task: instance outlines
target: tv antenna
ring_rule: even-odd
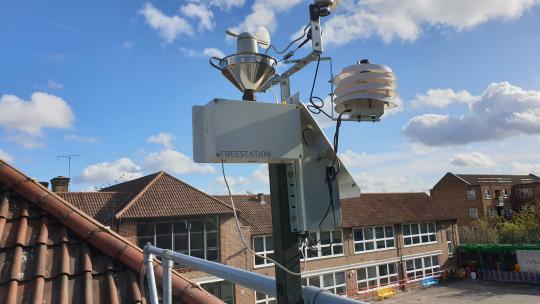
[[[67,159],[68,161],[68,178],[70,178],[71,172],[71,160],[78,157],[80,157],[83,155],[75,154],[68,154],[66,155],[58,155],[57,158],[59,160],[63,159]]]

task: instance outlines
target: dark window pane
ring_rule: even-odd
[[[384,238],[384,228],[382,227],[377,227],[376,226],[375,231],[376,238]]]
[[[411,230],[412,234],[417,234],[419,233],[418,226],[417,224],[412,224],[411,226]]]
[[[343,246],[339,245],[335,246],[333,246],[333,254],[338,255],[338,254],[342,254],[343,252]]]
[[[405,235],[409,235],[411,234],[410,225],[404,225],[402,226],[403,228],[403,234]]]
[[[152,236],[153,238],[154,233],[153,228],[154,230],[154,225],[152,224],[138,224],[137,227],[137,235],[142,237],[143,236]]]
[[[398,281],[398,277],[396,276],[391,276],[390,279],[390,283],[397,283]]]
[[[362,282],[358,284],[358,289],[361,290],[366,290],[367,288],[367,282]]]
[[[380,285],[383,286],[388,285],[388,278],[381,278],[380,281]]]
[[[392,226],[386,226],[385,229],[385,235],[387,238],[392,237],[393,237],[393,230]]]
[[[376,266],[369,266],[371,267],[367,267],[368,278],[375,278],[377,277]]]
[[[207,238],[207,247],[211,247],[215,248],[218,247],[218,234],[217,232],[213,232],[211,233],[207,233],[206,240]]]
[[[320,238],[321,244],[325,245],[326,244],[330,244],[331,242],[330,236],[330,232],[322,232],[321,234],[320,232],[321,240]]]
[[[273,237],[271,236],[267,236],[266,239],[266,251],[272,251],[274,250],[273,245]]]
[[[266,295],[262,293],[258,292],[256,292],[256,299],[258,300],[262,300],[266,299]]]
[[[415,265],[415,269],[420,269],[424,268],[422,266],[422,259],[415,259],[414,261]]]
[[[266,256],[267,257],[273,260],[274,260],[274,253],[267,253]],[[266,259],[266,263],[272,263],[271,261],[267,260]]]
[[[432,259],[433,262],[433,265],[439,265],[439,260],[438,256],[434,256],[432,257],[433,261]]]
[[[190,254],[191,256],[203,259],[205,258],[204,255],[204,251],[202,250],[191,250]]]
[[[414,268],[413,260],[407,260],[406,263],[406,267],[407,271],[413,270]]]
[[[207,255],[206,259],[210,261],[219,261],[218,254],[218,250],[216,249],[210,249],[212,250],[207,250]]]
[[[357,270],[357,280],[365,280],[367,278],[366,274],[366,270],[365,268],[361,268]]]
[[[308,286],[307,282],[307,278],[303,278],[301,279],[302,283],[301,282],[302,286]]]
[[[429,236],[425,235],[424,235],[420,238],[422,239],[422,243],[426,243],[429,242]]]
[[[385,248],[385,241],[379,241],[375,242],[377,243],[377,249],[381,249]]]
[[[396,272],[396,265],[393,263],[389,264],[388,263],[389,270],[389,274],[395,274]]]
[[[431,267],[431,257],[427,257],[425,258],[424,259],[424,267]]]
[[[318,257],[316,256],[318,256],[318,252],[316,248],[308,248],[307,253],[308,258]]]
[[[263,237],[255,237],[254,240],[254,251],[259,252],[265,251],[264,250],[264,241]]]
[[[380,276],[384,276],[388,275],[388,269],[386,264],[384,265],[379,265],[379,274]]]
[[[187,233],[188,227],[187,225],[187,221],[183,220],[182,220],[174,223],[174,233]]]
[[[371,228],[368,228],[364,229],[364,236],[366,240],[370,240],[373,239],[373,229]]]
[[[334,279],[333,274],[324,274],[323,277],[323,287],[327,287],[335,285],[334,284]]]
[[[420,242],[420,238],[418,236],[414,236],[412,239],[413,244],[419,244]]]
[[[346,293],[346,287],[344,286],[340,286],[342,287],[337,287],[336,290],[336,294],[341,295],[347,294]]]
[[[152,243],[151,244],[155,241],[154,240],[153,236],[149,237],[142,237],[138,238],[138,246],[142,248],[148,243]]]
[[[156,235],[163,234],[167,234],[171,235],[172,233],[171,228],[172,230],[172,226],[171,223],[157,223],[156,226]]]
[[[197,220],[190,220],[190,232],[203,232],[204,230],[204,220],[200,219],[195,219]]]
[[[355,241],[359,241],[363,240],[363,234],[361,229],[357,229],[359,230],[354,230],[354,239]]]
[[[189,244],[188,243],[188,238],[187,234],[176,234],[174,237],[174,250],[179,252],[182,251],[187,251],[188,249]]]
[[[404,244],[407,245],[411,245],[412,243],[412,239],[410,237],[406,237],[405,239],[404,237]]]
[[[421,223],[420,225],[420,229],[421,233],[427,233],[428,231],[427,224],[425,223]]]
[[[156,247],[167,249],[173,249],[172,246],[172,235],[157,235],[156,238]]]
[[[217,231],[217,219],[215,218],[207,218],[205,222],[206,227],[206,231]]]
[[[255,265],[261,265],[265,264],[265,260],[264,259],[257,256],[255,256]]]
[[[430,234],[432,235],[429,235],[430,242],[436,242],[436,235],[434,234]]]
[[[203,232],[191,232],[190,235],[190,249],[193,250],[203,250],[204,248],[204,236]]]
[[[338,285],[345,284],[345,273],[343,272],[339,272],[335,274],[335,285]]]
[[[360,243],[356,243],[358,244],[355,244],[355,250],[356,252],[363,251],[364,251],[364,244]]]
[[[428,224],[429,232],[434,233],[435,233],[435,225],[432,223],[430,223]]]
[[[391,240],[387,240],[386,243],[386,247],[390,248],[394,247],[394,241],[393,239]]]
[[[309,278],[309,284],[310,286],[321,287],[320,283],[320,279],[319,276],[314,276]]]
[[[333,237],[332,242],[335,243],[342,243],[342,235],[341,231],[333,231],[332,234],[332,239]]]
[[[373,242],[369,242],[365,243],[365,249],[368,250],[372,250],[374,249],[374,245]]]
[[[331,247],[329,246],[327,247],[323,247],[321,248],[321,252],[322,256],[327,256],[332,255]]]

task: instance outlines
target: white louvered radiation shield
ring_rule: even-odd
[[[333,79],[336,86],[334,103],[335,105],[334,109],[338,114],[342,114],[344,120],[365,121],[379,121],[385,110],[397,107],[393,101],[398,97],[396,90],[397,85],[395,76],[392,70],[387,66],[375,64],[371,64],[366,59],[357,64],[346,67]]]

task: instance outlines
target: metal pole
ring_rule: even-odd
[[[269,164],[270,190],[272,201],[271,207],[274,244],[274,260],[293,272],[300,273],[300,256],[298,238],[297,234],[291,232],[288,196],[287,171],[287,164]],[[277,295],[277,304],[303,304],[302,293],[301,277],[289,274],[280,268],[276,266],[275,271]]]
[[[173,265],[173,261],[167,258],[163,258],[162,262],[163,274],[163,296],[162,296],[164,304],[172,304],[172,284],[171,269]]]
[[[145,248],[144,257],[144,261],[147,278],[148,286],[148,290],[149,292],[148,297],[150,301],[151,304],[159,304],[156,284],[153,266],[153,255],[147,251],[147,247],[150,245],[146,245]]]
[[[194,257],[179,253],[166,249],[162,249],[148,244],[145,248],[145,252],[161,257],[165,259],[169,259],[180,264],[193,268],[221,278],[227,281],[239,284],[253,290],[272,296],[276,296],[276,280],[271,277],[259,274],[255,272],[251,272],[226,265]],[[306,304],[310,303],[315,304],[325,304],[329,303],[342,304],[360,304],[365,303],[342,296],[336,295],[324,290],[310,286],[306,287],[302,287],[301,291]]]

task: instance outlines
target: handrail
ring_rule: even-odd
[[[239,284],[255,291],[271,296],[276,296],[276,282],[274,278],[251,272],[214,262],[175,252],[167,249],[160,248],[147,244],[144,248],[145,257],[152,256],[160,257],[166,260],[171,260],[177,263],[188,266],[221,278],[228,281]],[[365,304],[365,302],[358,301],[347,297],[333,294],[326,290],[317,288],[310,286],[303,286],[302,293],[305,304],[321,304],[325,303],[348,304]],[[168,277],[165,273],[171,269],[165,267],[168,263],[162,262],[163,269],[164,273],[163,278],[164,279],[163,286],[167,286],[166,278]],[[153,292],[156,288],[155,281],[149,282],[149,289]],[[166,299],[166,295],[163,296],[164,300]],[[169,304],[165,300],[164,304]]]

